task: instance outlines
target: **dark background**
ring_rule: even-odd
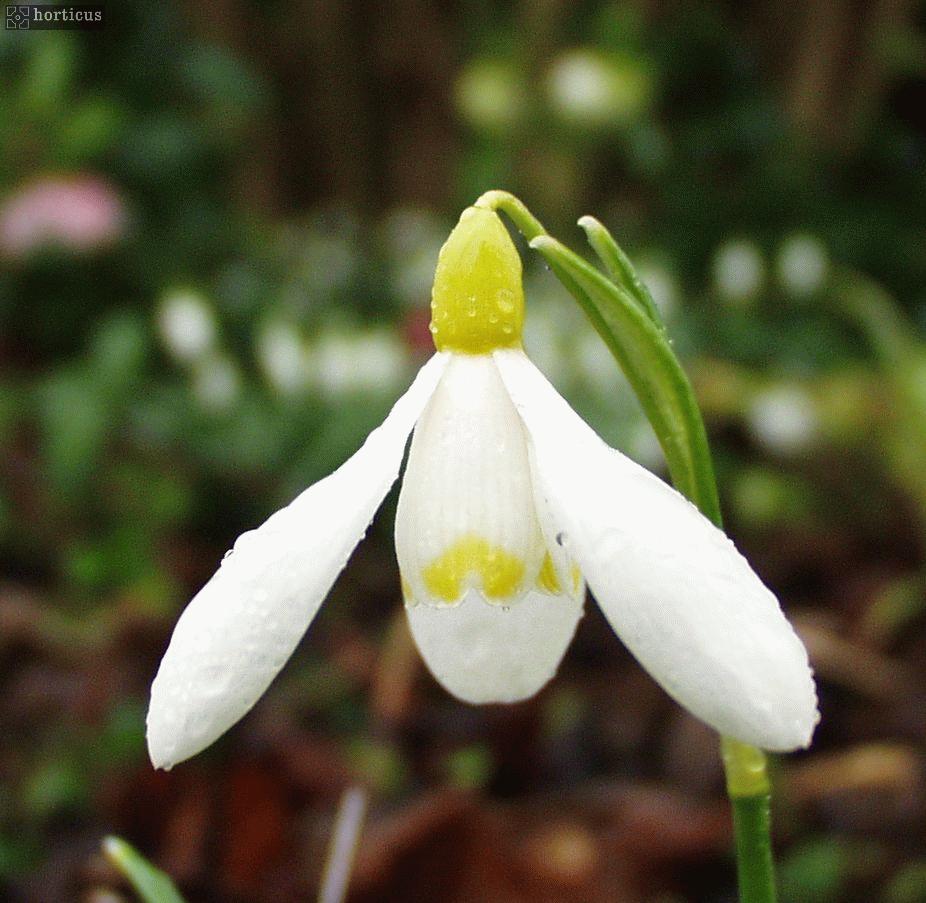
[[[556,679],[532,702],[473,709],[451,699],[428,677],[406,635],[391,537],[394,493],[292,661],[253,712],[210,750],[166,775],[150,770],[142,741],[147,689],[178,613],[238,535],[346,458],[383,416],[428,352],[427,301],[437,251],[461,209],[490,187],[516,191],[557,237],[579,248],[578,215],[596,214],[630,253],[658,299],[705,411],[729,530],[797,624],[817,669],[823,718],[812,751],[774,761],[776,833],[784,901],[926,901],[924,524],[926,503],[926,8],[903,0],[730,3],[602,2],[128,2],[110,5],[102,32],[0,32],[0,896],[13,901],[116,901],[134,898],[98,855],[104,834],[118,832],[172,874],[191,902],[312,899],[340,792],[355,783],[369,790],[370,806],[350,901],[731,901],[735,896],[728,816],[714,735],[669,701],[625,652],[592,605]],[[598,430],[637,460],[662,473],[657,445],[603,347],[550,274],[527,257],[528,352]]]

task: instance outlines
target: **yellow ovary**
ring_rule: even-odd
[[[472,207],[464,211],[440,252],[433,285],[431,330],[437,351],[452,351],[465,354],[487,354],[497,348],[520,348],[524,313],[521,261],[516,248],[500,219],[493,211]]]
[[[467,536],[460,539],[423,569],[422,575],[425,586],[435,597],[446,602],[454,602],[461,599],[468,580],[478,577],[478,584],[487,599],[495,601],[511,599],[520,588],[524,577],[525,563],[519,558],[477,536]]]

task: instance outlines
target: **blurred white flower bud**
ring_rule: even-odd
[[[622,124],[636,119],[647,105],[651,94],[651,80],[644,66],[634,59],[607,55],[588,49],[576,49],[560,55],[553,64],[548,74],[546,87],[550,104],[555,112],[564,120],[572,124],[596,127]]]
[[[759,392],[753,398],[747,413],[747,421],[749,429],[758,442],[772,452],[787,455],[793,455],[805,450],[812,445],[819,433],[819,418],[812,398],[804,389],[793,385],[779,385]]]
[[[213,348],[217,333],[215,314],[203,295],[188,289],[169,290],[164,296],[157,311],[157,327],[166,350],[178,361],[188,363],[201,357]]]
[[[747,239],[734,239],[726,242],[719,247],[715,255],[712,267],[713,284],[717,295],[724,301],[734,306],[740,306],[746,304],[755,298],[761,290],[765,280],[766,266],[761,250],[754,242]]]
[[[292,324],[280,321],[271,321],[263,325],[258,332],[255,341],[255,356],[261,369],[271,386],[282,394],[294,394],[305,388],[308,382],[309,374],[308,352],[302,338],[297,330]]]
[[[826,247],[820,239],[815,236],[804,233],[796,233],[785,239],[779,249],[776,262],[776,273],[781,286],[792,295],[798,298],[805,298],[819,291],[823,286],[829,271],[829,256]]]

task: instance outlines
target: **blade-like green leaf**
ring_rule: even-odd
[[[529,242],[546,260],[562,283],[578,302],[619,363],[637,395],[662,447],[673,483],[708,517],[719,525],[721,520],[719,504],[705,430],[690,382],[681,367],[662,328],[656,324],[638,300],[614,283],[576,254],[551,237],[542,235]]]
[[[115,836],[108,836],[103,841],[102,847],[107,858],[128,880],[144,903],[185,903],[169,876],[148,862],[141,854],[125,841]]]
[[[608,273],[618,286],[626,290],[640,305],[653,322],[664,332],[665,328],[661,315],[649,290],[639,277],[628,257],[615,241],[608,230],[594,217],[587,215],[578,219],[578,224],[586,233],[589,243],[604,265]]]

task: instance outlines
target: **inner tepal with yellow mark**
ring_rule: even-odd
[[[582,580],[575,567],[551,555],[539,525],[530,479],[526,437],[520,419],[495,367],[491,352],[503,348],[520,348],[524,316],[521,260],[509,234],[494,211],[478,208],[466,209],[440,252],[433,286],[431,330],[437,350],[451,356],[439,387],[416,426],[397,513],[396,547],[403,573],[402,591],[410,607],[422,601],[441,606],[456,606],[473,589],[489,604],[504,607],[514,604],[531,592],[552,596],[577,593]]]

